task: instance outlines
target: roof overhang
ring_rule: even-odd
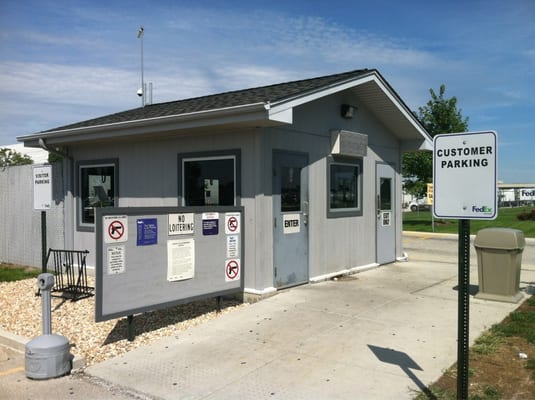
[[[432,138],[411,111],[392,88],[377,71],[373,70],[367,74],[343,83],[338,83],[313,93],[308,93],[302,96],[284,100],[270,105],[270,112],[275,115],[280,114],[287,110],[329,95],[349,90],[356,94],[369,111],[373,113],[400,141],[402,152],[421,150],[433,150]]]
[[[17,137],[17,140],[24,142],[25,146],[32,147],[39,147],[39,140],[46,140],[47,145],[64,145],[74,143],[112,139],[162,134],[190,129],[219,126],[236,126],[249,125],[260,126],[281,125],[279,121],[269,119],[268,107],[263,103],[254,103],[240,106],[166,116],[129,121],[75,128],[49,131]]]
[[[371,70],[366,74],[298,95],[274,102],[260,102],[223,108],[142,119],[67,129],[60,129],[17,137],[28,147],[40,147],[39,142],[59,146],[75,143],[133,137],[139,137],[169,134],[187,130],[219,127],[228,128],[248,126],[263,127],[292,124],[294,108],[318,99],[347,90],[354,92],[362,102],[400,141],[402,151],[423,150],[432,150],[432,140],[424,128],[401,99],[377,71]]]

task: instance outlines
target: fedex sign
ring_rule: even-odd
[[[472,132],[438,135],[434,137],[433,172],[433,213],[436,218],[472,219],[495,219],[497,215],[497,134],[493,131],[486,132]]]
[[[520,200],[523,201],[535,200],[535,189],[531,188],[532,189],[520,189]]]

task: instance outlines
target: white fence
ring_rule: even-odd
[[[33,211],[33,182],[32,165],[25,165],[0,168],[0,262],[37,267],[41,267],[41,211]],[[62,163],[55,163],[52,168],[53,184],[53,199],[52,208],[46,211],[47,231],[47,247],[64,249],[64,201]]]

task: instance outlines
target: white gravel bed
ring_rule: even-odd
[[[216,313],[216,299],[208,299],[134,316],[135,341],[127,341],[127,326],[126,317],[97,323],[94,320],[94,308],[95,300],[93,296],[73,302],[67,299],[52,297],[52,332],[65,336],[73,346],[71,352],[85,359],[87,367],[94,364],[119,355],[163,337],[171,336],[223,314],[233,311],[247,305],[236,301],[224,299],[221,306],[221,313]],[[0,326],[11,333],[31,339],[42,334],[41,319],[41,297],[36,295],[37,288],[36,279],[27,279],[14,282],[0,282]],[[91,277],[88,285],[95,285]]]

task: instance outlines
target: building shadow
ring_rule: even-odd
[[[132,333],[134,337],[141,334],[154,331],[164,327],[191,320],[206,314],[216,312],[241,304],[241,302],[232,298],[223,298],[219,303],[216,298],[207,298],[209,299],[199,300],[166,308],[139,314],[132,318]],[[114,327],[109,333],[104,341],[104,345],[120,341],[129,338],[129,334],[128,317],[118,319]]]
[[[367,344],[368,346],[380,362],[399,366],[401,369],[415,384],[427,397],[430,400],[437,400],[437,398],[425,384],[419,380],[419,378],[411,371],[413,370],[424,371],[410,356],[403,352],[391,349],[376,346]]]

